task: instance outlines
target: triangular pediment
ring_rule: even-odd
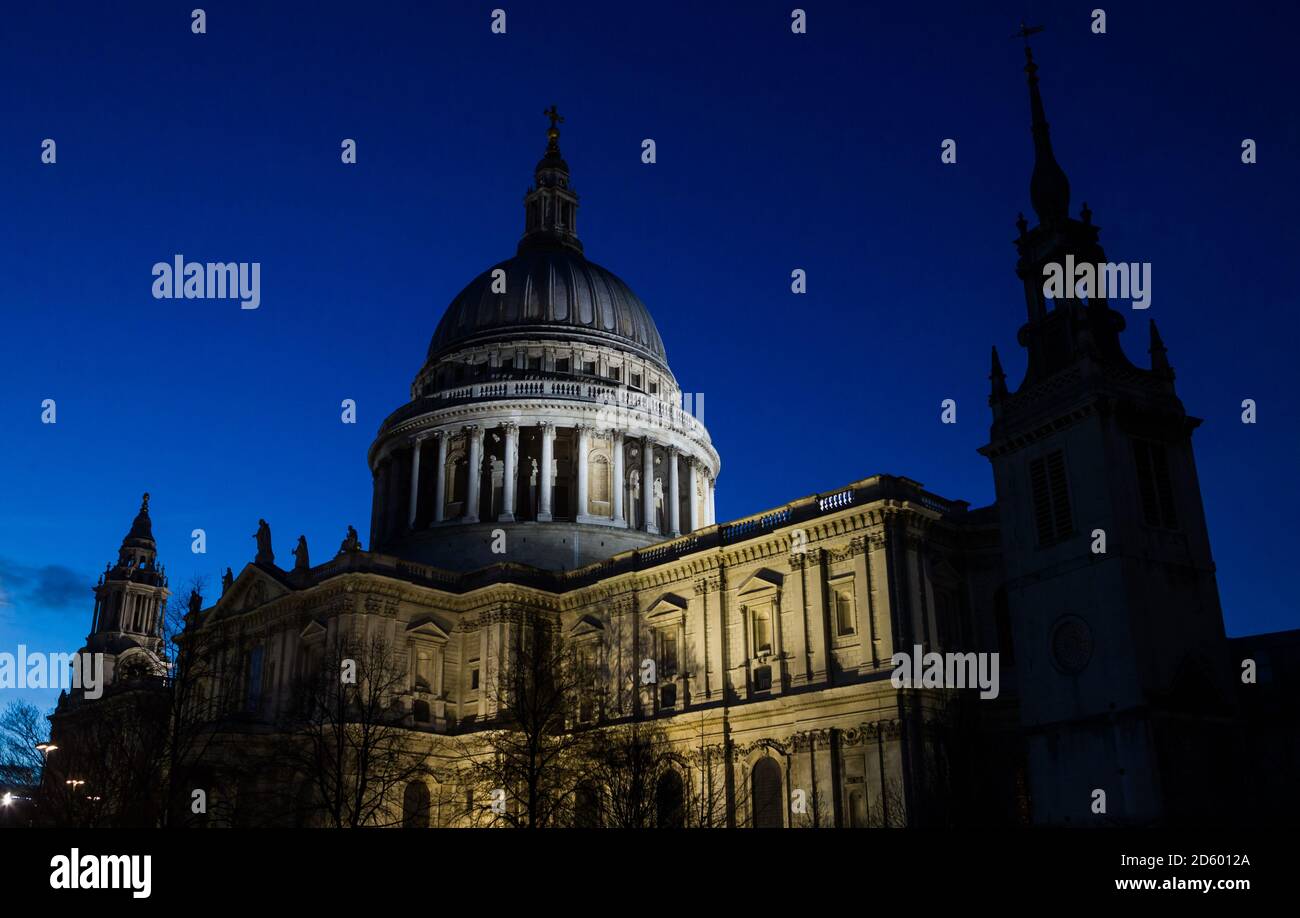
[[[321,622],[316,620],[312,620],[301,630],[300,637],[305,640],[318,637],[322,638],[326,635],[327,630]]]
[[[258,607],[289,593],[290,589],[266,571],[251,563],[247,564],[218,601],[217,608],[224,614],[247,611]]]
[[[427,617],[412,622],[405,628],[405,633],[409,636],[417,636],[424,637],[439,643],[444,643],[449,640],[449,634],[431,617]]]
[[[754,572],[737,587],[737,596],[748,596],[778,590],[782,587],[784,578],[781,574],[767,568],[763,568]]]
[[[688,607],[687,601],[678,595],[671,593],[665,593],[653,602],[647,609],[645,614],[647,618],[654,618],[667,615],[680,614],[684,613]]]
[[[584,615],[578,619],[570,629],[569,634],[571,638],[577,638],[593,634],[603,634],[605,629],[603,623],[596,617],[589,615]]]

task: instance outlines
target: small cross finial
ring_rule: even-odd
[[[142,496],[142,509],[147,509],[150,498],[149,492],[144,492]]]
[[[1027,48],[1029,36],[1043,32],[1045,27],[1041,26],[1029,26],[1022,20],[1020,27],[1016,33],[1013,33],[1012,38],[1023,38]]]
[[[548,110],[544,111],[544,115],[550,119],[551,123],[550,127],[552,130],[556,129],[558,123],[564,123],[564,118],[558,112],[557,108],[553,103]]]

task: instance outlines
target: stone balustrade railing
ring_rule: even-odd
[[[523,379],[472,383],[454,387],[416,399],[390,416],[387,422],[389,426],[426,412],[458,404],[524,397],[545,397],[596,403],[612,410],[634,412],[647,417],[653,426],[670,428],[691,436],[708,438],[702,422],[679,405],[624,386],[605,385],[587,382],[546,379]]]

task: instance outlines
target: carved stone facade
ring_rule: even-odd
[[[921,641],[927,649],[998,650],[991,598],[997,569],[996,532],[985,513],[975,514],[904,479],[878,476],[756,516],[562,573],[501,568],[457,575],[387,555],[358,550],[312,569],[308,581],[293,581],[268,565],[249,564],[218,603],[204,613],[205,627],[237,629],[246,654],[259,654],[261,682],[246,715],[271,724],[291,701],[295,676],[312,664],[313,647],[347,631],[382,638],[409,676],[393,700],[413,738],[455,783],[454,754],[464,736],[492,722],[495,701],[486,687],[503,674],[517,630],[545,624],[602,662],[604,704],[584,714],[585,726],[651,719],[661,724],[683,759],[683,780],[697,796],[715,779],[728,804],[718,815],[728,823],[836,826],[903,825],[936,820],[926,809],[934,763],[942,757],[928,731],[929,708],[903,705],[890,679],[893,648]],[[782,798],[804,801],[775,811],[755,799],[755,785],[779,774]],[[936,592],[951,589],[947,571],[965,572],[947,615],[937,614]],[[657,677],[648,685],[640,678],[646,660],[654,661]],[[245,598],[261,590],[263,605],[248,610]]]

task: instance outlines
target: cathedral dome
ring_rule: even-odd
[[[580,252],[565,246],[521,245],[519,254],[493,266],[474,279],[454,298],[434,333],[428,352],[428,363],[468,346],[521,338],[585,341],[628,351],[668,368],[663,341],[645,305],[618,276],[585,258]]]
[[[702,396],[683,392],[668,365],[663,340],[645,305],[617,275],[587,259],[576,229],[579,201],[558,146],[560,116],[551,106],[547,150],[524,197],[525,226],[515,254],[482,272],[454,298],[435,330],[425,361],[411,385],[411,400],[385,419],[368,455],[374,484],[371,523],[371,550],[447,570],[469,570],[506,562],[552,570],[573,569],[714,525],[714,489],[721,462],[701,418]]]

